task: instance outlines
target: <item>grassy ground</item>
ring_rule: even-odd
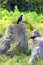
[[[1,53],[0,58],[0,65],[28,65],[28,61],[30,57],[30,55],[25,55],[24,53],[20,52],[18,48],[15,46],[13,45],[15,44],[11,44],[11,46],[10,50],[7,50],[14,55],[12,56],[14,57],[3,55]],[[33,65],[43,65],[43,58],[39,59],[41,60],[37,60],[33,62]]]
[[[43,58],[42,58],[39,60],[34,61],[33,65],[43,65]]]
[[[4,55],[0,55],[0,65],[28,65],[27,62],[28,64],[29,56],[25,55],[26,54],[21,53],[19,56],[15,55],[14,56],[12,59],[9,57]],[[37,60],[32,64],[35,65],[43,65],[43,58],[39,59],[41,60]]]
[[[27,61],[28,63],[29,56],[28,56],[21,52],[15,44],[11,43],[11,47],[8,51],[10,54],[10,56],[8,56],[4,54],[0,54],[0,65],[27,65]]]
[[[11,60],[11,58],[4,55],[0,55],[0,65],[27,65],[27,62],[29,58],[29,56],[26,56],[26,55],[22,53],[23,54],[18,55],[20,56],[14,55],[14,56]]]

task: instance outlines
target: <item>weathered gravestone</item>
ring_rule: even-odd
[[[37,37],[33,40],[32,45],[32,53],[30,58],[28,62],[28,65],[32,65],[32,62],[36,60],[37,59],[41,59],[39,58],[43,57],[43,37]]]
[[[25,31],[25,24],[16,24],[14,25],[14,24],[10,24],[10,25],[8,25],[7,29],[6,29],[6,33],[2,41],[3,46],[6,43],[7,44],[7,41],[5,39],[7,39],[10,40],[10,42],[8,42],[9,45],[13,40],[15,44],[18,46],[18,47],[23,53],[26,53],[28,49],[28,41],[27,41],[27,38],[25,33],[27,32]],[[3,41],[4,40],[4,42]],[[6,48],[8,48],[6,47]],[[4,43],[4,44],[3,43]],[[0,47],[1,48],[1,47]]]
[[[2,39],[2,41],[0,45],[0,54],[6,54],[7,51],[10,47],[10,39]]]

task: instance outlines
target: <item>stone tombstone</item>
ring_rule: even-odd
[[[7,26],[5,37],[4,35],[3,39],[8,39],[9,40],[10,38],[10,42],[8,42],[9,44],[13,41],[23,53],[26,53],[28,49],[28,43],[27,38],[25,32],[26,34],[25,24],[10,24],[9,26],[8,24],[8,28]],[[4,43],[7,43],[7,41],[4,41]],[[2,43],[3,43],[3,42],[2,41]]]
[[[0,54],[6,54],[7,51],[10,47],[10,39],[2,39],[2,41],[0,45]]]
[[[28,62],[28,65],[32,65],[33,61],[37,60],[35,59],[39,60],[42,56],[43,58],[43,38],[40,38],[40,41],[38,38],[34,40],[33,43],[34,47],[33,45],[32,53]],[[37,41],[37,39],[38,39],[38,40]]]
[[[42,56],[43,58],[43,37],[39,36],[40,37],[37,37],[33,40],[32,45],[32,53],[28,62],[28,65],[32,65],[33,61],[37,60],[35,59],[39,60]]]

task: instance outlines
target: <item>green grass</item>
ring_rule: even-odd
[[[20,50],[18,49],[19,48],[13,45],[15,44],[11,44],[11,47],[8,51],[13,54],[13,58],[9,57],[11,56],[7,56],[4,54],[0,54],[0,65],[28,65],[29,57],[30,59],[31,50],[26,51],[28,52],[26,56],[24,53],[20,52]],[[33,62],[33,65],[43,65],[43,58],[40,59]]]
[[[19,56],[15,55],[14,56],[11,60],[9,57],[8,57],[4,55],[1,55],[0,60],[0,65],[27,65],[27,62],[29,58],[29,56],[24,55],[26,54],[21,53]]]
[[[27,64],[29,57],[29,56],[21,52],[18,48],[18,47],[13,44],[13,41],[11,44],[11,48],[7,51],[11,54],[13,54],[13,55],[12,59],[11,56],[7,56],[4,54],[0,54],[0,65],[27,65]]]
[[[16,24],[18,19],[18,18],[22,13],[23,15],[23,19],[21,23],[25,23],[26,25],[26,33],[27,35],[31,35],[31,31],[34,29],[37,29],[40,33],[42,36],[43,32],[43,15],[42,14],[38,14],[35,12],[20,12],[17,8],[16,6],[14,12],[10,11],[9,13],[6,9],[0,9],[0,34],[1,32],[4,36],[6,28],[8,24],[13,24],[11,23]],[[35,25],[36,25],[36,26],[35,27]]]
[[[35,61],[34,61],[33,65],[43,65],[43,58],[40,59]]]
[[[0,55],[0,65],[28,65],[28,61],[30,57],[31,56],[24,55],[26,54],[21,53],[21,54],[17,56],[18,55],[14,55],[14,57],[12,58],[8,57],[4,55]],[[39,59],[41,60],[37,60],[33,62],[33,65],[43,65],[43,58]]]

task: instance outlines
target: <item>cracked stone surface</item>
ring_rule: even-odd
[[[41,59],[39,58],[43,57],[43,37],[37,37],[33,40],[32,45],[32,53],[28,62],[28,65],[32,65],[33,61],[37,60],[35,59]]]
[[[7,52],[8,49],[8,46],[10,48],[10,44],[13,41],[23,53],[26,53],[28,49],[28,41],[27,40],[26,34],[25,35],[26,31],[25,30],[26,28],[25,28],[25,24],[10,24],[10,25],[8,25],[7,29],[6,29],[6,33],[5,36],[3,37],[3,39],[2,39],[2,44],[0,45],[0,48],[2,48],[2,49],[0,49],[0,54],[2,50],[3,52],[6,51]],[[7,48],[7,50],[6,49]],[[7,47],[6,46],[7,46]],[[3,50],[4,50],[4,51]]]

